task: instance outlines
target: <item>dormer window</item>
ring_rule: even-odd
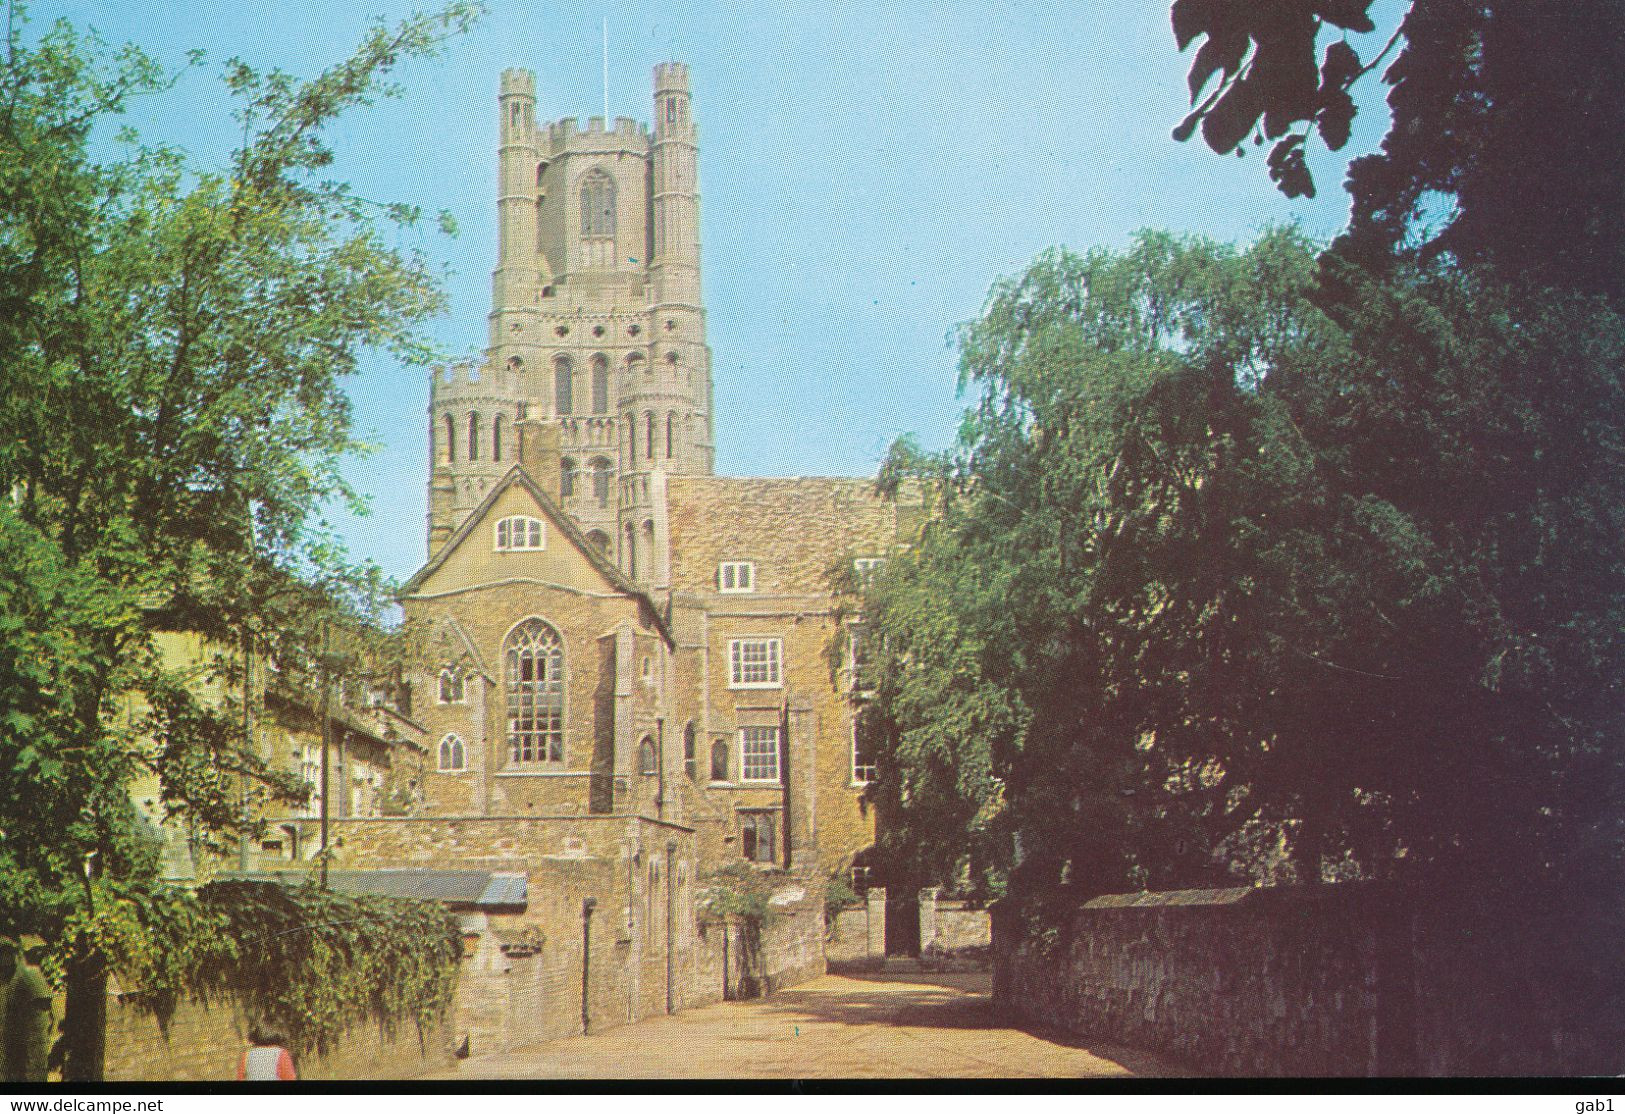
[[[528,516],[511,516],[498,521],[495,530],[495,547],[497,551],[538,550],[545,548],[545,530],[543,520]]]
[[[745,561],[720,562],[718,573],[718,587],[722,593],[749,593],[755,591],[755,562]]]

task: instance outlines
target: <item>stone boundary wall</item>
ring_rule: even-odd
[[[1535,937],[1439,904],[1401,900],[1377,886],[1350,885],[1189,891],[1106,896],[1083,902],[1060,895],[1024,913],[1007,901],[994,909],[994,996],[998,1006],[1028,1023],[1156,1052],[1197,1071],[1218,1075],[1281,1076],[1613,1074],[1625,1069],[1625,1029],[1616,1017],[1583,1015],[1541,990],[1543,959],[1527,947]],[[1522,955],[1507,942],[1512,938],[1526,941]]]
[[[926,888],[918,892],[921,956],[984,957],[992,943],[992,923],[989,911],[964,902],[938,898],[936,888]],[[829,927],[824,950],[830,963],[868,965],[885,957],[885,903],[889,899],[885,888],[871,887],[863,904],[843,909]]]
[[[115,987],[109,996],[107,1010],[105,1078],[108,1082],[169,1081],[235,1081],[238,1059],[247,1045],[247,1022],[243,1010],[234,1003],[218,1003],[210,1007],[183,1001],[164,1026],[156,1018],[121,1001]],[[305,1055],[296,1058],[296,1069],[301,1080],[372,1080],[407,1079],[446,1068],[454,1062],[450,1027],[442,1025],[423,1033],[409,1020],[390,1033],[368,1021],[349,1029],[328,1056]]]

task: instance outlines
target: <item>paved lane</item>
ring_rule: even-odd
[[[827,976],[763,1000],[725,1003],[507,1053],[473,1057],[439,1078],[578,1079],[605,1078],[852,1078],[1163,1076],[1184,1074],[1146,1055],[1008,1027],[991,1010],[988,974],[911,974],[897,975]]]

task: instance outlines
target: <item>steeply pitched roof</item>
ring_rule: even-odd
[[[475,669],[489,681],[494,682],[494,678],[473,640],[462,625],[453,615],[447,614],[438,617],[435,625],[450,629],[454,640],[468,657]]]
[[[571,517],[516,463],[489,491],[448,540],[401,588],[401,598],[410,597],[444,564],[451,554],[479,526],[501,495],[514,486],[519,486],[531,496],[557,529],[570,543],[616,590],[636,599],[646,608],[663,636],[673,641],[664,617],[652,598],[630,581],[620,569],[589,541]]]

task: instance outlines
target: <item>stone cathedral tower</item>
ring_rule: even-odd
[[[686,66],[673,62],[654,68],[654,132],[632,120],[591,118],[583,130],[574,117],[537,126],[533,73],[509,69],[501,78],[498,195],[499,256],[493,278],[488,345],[482,366],[438,370],[432,383],[428,547],[433,556],[496,481],[519,460],[577,522],[586,535],[639,584],[668,584],[663,494],[667,475],[710,475],[713,469],[712,382],[700,288],[696,135]]]

